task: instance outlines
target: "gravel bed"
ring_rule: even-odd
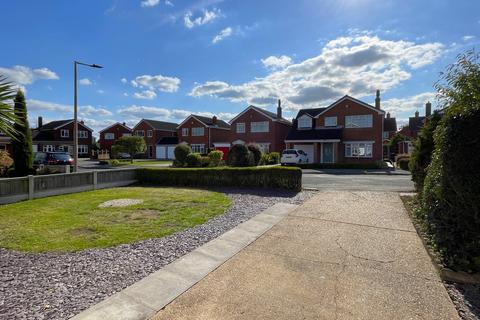
[[[216,217],[203,224],[163,238],[158,238],[102,249],[90,249],[74,253],[62,254],[47,253],[43,254],[24,253],[0,248],[0,319],[67,319],[110,296],[205,243],[213,239],[278,202],[300,204],[311,196],[313,192],[292,193],[287,191],[224,189],[220,190],[225,193],[233,200],[231,208],[224,214]]]
[[[480,284],[468,284],[448,283],[444,283],[445,286],[462,320],[480,320]]]

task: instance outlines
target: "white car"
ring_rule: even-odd
[[[304,151],[296,149],[287,149],[282,152],[282,156],[281,157],[280,162],[282,165],[289,164],[295,164],[308,163],[309,161],[307,154]]]

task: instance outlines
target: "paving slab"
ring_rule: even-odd
[[[398,195],[394,193],[344,192],[326,192],[319,194],[297,208],[256,240],[157,313],[152,319],[371,319],[458,319],[457,313],[421,241],[416,234]]]

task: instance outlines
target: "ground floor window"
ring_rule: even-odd
[[[54,150],[54,146],[52,145],[43,145],[43,152],[53,152]]]
[[[78,153],[81,154],[88,154],[88,146],[86,145],[78,145]]]
[[[201,153],[201,154],[205,153],[205,144],[191,144],[191,146],[192,152],[197,153]]]
[[[361,142],[357,143],[345,143],[345,157],[367,158],[371,158],[372,156],[373,143],[366,143]]]

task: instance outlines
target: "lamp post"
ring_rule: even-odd
[[[86,64],[78,61],[74,61],[74,128],[73,132],[74,140],[74,172],[78,172],[78,131],[77,98],[77,65],[81,65],[93,68],[103,68],[102,66],[94,64]]]

